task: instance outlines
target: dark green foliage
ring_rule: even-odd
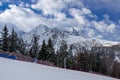
[[[94,61],[95,65],[92,66],[94,66],[93,71],[100,72],[102,71],[102,58],[101,60],[100,56],[101,58],[100,53],[96,53],[96,60]]]
[[[8,35],[8,30],[6,26],[6,24],[2,32],[1,44],[0,45],[1,45],[1,49],[4,51],[17,52],[22,53],[22,55],[25,51],[25,44],[23,40],[21,39],[23,38],[19,38],[17,34],[14,30],[13,28],[10,35],[9,33]]]
[[[2,46],[2,50],[4,51],[8,51],[9,44],[8,41],[9,43],[8,34],[8,30],[6,24],[2,32],[2,44],[1,42]]]
[[[33,37],[33,41],[32,46],[30,50],[30,53],[31,57],[36,58],[38,58],[39,47],[38,43],[39,45],[38,40],[38,36],[36,35]]]
[[[64,67],[64,59],[68,57],[69,54],[67,50],[68,48],[67,47],[67,43],[63,40],[61,44],[60,48],[57,52],[57,60],[58,58],[57,63],[59,67]]]
[[[38,56],[38,59],[46,61],[44,60],[47,60],[47,46],[45,42],[45,40],[43,40],[42,46]]]
[[[55,64],[55,60],[56,62],[55,58],[55,54],[54,47],[52,46],[54,46],[52,41],[50,37],[48,41],[47,50],[46,57],[47,61],[49,61]]]
[[[14,30],[13,28],[12,31],[12,32],[10,36],[9,37],[9,51],[12,52],[16,52],[17,50],[17,44],[18,46],[17,41],[18,37],[17,39],[17,34]]]
[[[90,71],[95,71],[93,70],[97,68],[96,65],[96,59],[97,61],[96,57],[96,53],[92,52],[89,54],[89,63]]]
[[[66,59],[66,68],[69,69],[74,69],[74,59],[72,55],[69,55]]]
[[[81,48],[84,49],[82,51],[78,51],[75,56],[75,69],[83,71],[90,71],[90,65],[89,54],[88,53],[85,49]]]
[[[102,63],[101,55],[100,54],[102,53],[97,53],[93,51],[91,51],[91,53],[89,55],[89,59],[90,71],[100,72],[102,69],[103,68]]]
[[[44,39],[43,42],[41,49],[39,53],[38,59],[51,62],[51,63],[56,64],[56,57],[54,49],[53,45],[54,46],[52,41],[51,38],[48,40],[48,42],[47,46]]]
[[[114,78],[119,78],[120,80],[120,63],[116,61],[115,60],[112,68],[112,72],[111,76],[116,77]]]
[[[17,49],[19,52],[20,53],[24,55],[25,55],[25,51],[26,51],[25,47],[25,43],[22,38],[18,38],[17,43]]]

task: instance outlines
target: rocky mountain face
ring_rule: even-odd
[[[100,33],[100,32],[92,28],[87,28],[85,27],[84,29],[70,28],[67,29],[67,27],[63,28],[64,29],[57,27],[53,28],[49,28],[48,26],[41,24],[29,32],[25,32],[18,30],[17,31],[18,35],[22,37],[26,44],[27,42],[28,46],[30,46],[32,42],[33,36],[36,35],[39,37],[39,43],[40,47],[42,45],[42,41],[45,40],[47,44],[47,42],[50,37],[53,41],[55,50],[56,52],[59,48],[61,44],[61,43],[63,40],[67,42],[68,46],[68,48],[73,55],[77,52],[75,51],[82,49],[83,47],[89,50],[91,50],[93,46],[94,47],[99,51],[97,52],[101,52],[98,50],[106,51],[103,49],[107,49],[109,52],[111,49],[111,45],[112,47],[112,49],[114,53],[115,53],[117,57],[114,59],[118,60],[120,59],[119,42],[115,42],[115,40],[112,40],[112,38],[117,40],[118,39],[119,41],[119,36],[116,38],[113,37],[113,34],[115,34],[114,32],[111,36],[111,32],[110,34],[106,32],[104,33]],[[94,30],[94,32],[96,31],[96,33],[92,33]],[[105,37],[106,35],[107,37],[107,38]],[[115,36],[118,34],[114,35]],[[102,36],[100,37],[97,36]]]
[[[67,43],[69,47],[73,52],[75,48],[76,49],[84,46],[85,48],[89,49],[94,46],[109,46],[113,45],[118,44],[118,42],[112,41],[110,41],[106,39],[101,39],[95,36],[90,36],[91,32],[92,31],[88,29],[87,31],[87,29],[81,30],[77,30],[73,28],[71,28],[71,30],[56,28],[49,28],[45,25],[40,24],[40,25],[35,28],[29,32],[28,33],[24,33],[22,36],[24,40],[25,42],[26,40],[26,43],[30,44],[34,35],[38,35],[39,37],[39,44],[41,45],[43,40],[47,40],[46,41],[50,38],[53,40],[54,44],[55,51],[56,50],[58,49],[60,44],[61,44],[62,40],[65,40]],[[97,33],[96,35],[98,35]]]

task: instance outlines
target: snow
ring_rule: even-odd
[[[19,61],[13,60],[2,58],[0,58],[0,80],[120,80],[118,79],[117,79],[109,77],[99,75],[88,73],[77,71],[75,71],[63,69],[47,66],[42,65],[33,63]]]
[[[38,40],[40,47],[41,47],[43,40],[47,40],[45,41],[47,42],[49,38],[53,39],[54,46],[55,52],[58,50],[59,50],[59,46],[57,45],[61,45],[61,43],[63,39],[67,42],[68,46],[68,48],[72,45],[73,45],[77,48],[84,46],[86,49],[91,49],[91,47],[96,46],[110,46],[118,44],[119,42],[110,41],[96,38],[86,38],[84,35],[80,36],[80,35],[78,36],[72,33],[73,32],[59,30],[58,28],[50,28],[45,25],[42,25],[42,24],[38,26],[31,31],[22,35],[24,41],[28,44],[29,44],[29,46],[32,46],[30,45],[32,40],[32,39],[35,34],[39,36],[39,42]],[[75,50],[77,49],[74,49],[74,53],[72,54],[75,54]],[[73,50],[73,49],[74,48],[70,49]],[[31,47],[29,47],[27,47],[29,48]]]

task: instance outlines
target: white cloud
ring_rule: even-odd
[[[62,20],[66,18],[66,15],[60,11],[65,7],[65,5],[62,0],[57,0],[59,1],[55,0],[41,0],[36,4],[32,5],[31,7],[34,9],[42,10],[44,15],[51,15],[56,16],[54,17],[58,20]]]
[[[111,32],[112,33],[116,27],[116,24],[112,23],[113,22],[109,23],[106,23],[103,21],[96,22],[98,21],[94,21],[92,22],[96,29],[102,32],[106,32],[104,31]]]
[[[9,5],[9,8],[11,9],[8,9],[0,14],[0,23],[8,24],[12,24],[16,26],[21,30],[25,31],[29,31],[40,24],[44,24],[50,27],[52,26],[55,27],[61,26],[63,27],[69,24],[71,26],[75,25],[76,23],[72,21],[74,20],[69,19],[66,21],[60,21],[55,19],[51,19],[45,18],[35,13],[31,10],[28,8],[17,7],[16,5]]]
[[[89,37],[93,37],[95,34],[94,30],[92,29],[87,30],[90,32],[87,33]]]
[[[74,17],[75,21],[76,20],[80,23],[78,24],[85,25],[85,19],[83,15],[82,16],[82,11],[78,9],[74,9],[76,8],[70,10],[71,15]]]
[[[93,25],[96,26],[96,29],[102,32],[104,32],[106,30],[106,26],[108,26],[103,22],[99,22],[93,21]]]
[[[87,14],[91,14],[91,11],[90,10],[86,8],[82,8],[82,11],[83,13],[89,15]]]
[[[21,7],[25,7],[25,3],[24,2],[20,2],[19,5]]]
[[[108,26],[108,31],[113,32],[113,31],[116,27],[116,25],[112,23],[109,25]]]
[[[26,4],[21,2],[22,3],[18,6],[14,5],[9,5],[9,8],[11,9],[6,9],[4,12],[0,13],[0,23],[10,24],[10,23],[16,26],[20,29],[24,31],[29,31],[40,24],[44,24],[50,27],[58,27],[65,28],[71,30],[72,30],[73,27],[80,30],[84,28],[85,27],[89,29],[92,25],[93,26],[98,30],[102,32],[107,31],[112,33],[116,26],[117,25],[108,20],[110,19],[109,18],[101,21],[97,21],[93,20],[90,21],[87,17],[88,16],[94,18],[95,18],[95,15],[92,14],[91,10],[85,7],[83,3],[79,0],[39,0],[38,3],[34,4],[31,5],[31,8],[38,10],[44,11],[43,12],[42,14],[38,14],[33,11],[30,9],[29,8],[30,5],[27,6],[29,7],[25,7]],[[53,18],[49,18],[43,17],[43,15],[46,16],[51,15],[55,17]],[[89,30],[92,32],[89,34],[90,36],[94,35],[94,31],[93,30]],[[67,17],[68,14],[72,16],[74,18],[71,18]],[[66,10],[67,14],[64,12],[61,10]]]
[[[28,8],[30,7],[30,4],[23,2],[19,2],[18,6],[19,4],[19,7]]]
[[[9,5],[10,9],[8,9],[4,12],[0,14],[0,22],[6,23],[10,23],[13,24],[18,27],[22,30],[27,31],[32,30],[30,29],[38,25],[39,23],[38,24],[39,18],[38,19],[39,16],[34,13],[34,12],[29,9],[21,8],[14,5],[10,5],[10,7]]]
[[[37,4],[33,4],[31,7],[34,9],[40,10],[43,11],[43,15],[52,15],[56,18],[55,19],[60,21],[61,20],[67,19],[66,18],[66,14],[63,12],[61,11],[64,10],[70,11],[68,10],[74,7],[80,8],[84,6],[82,2],[78,0],[74,1],[76,0],[39,0]],[[85,8],[84,10],[83,8],[83,12],[89,13],[90,11],[89,10]]]

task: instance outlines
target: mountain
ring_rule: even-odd
[[[119,80],[114,78],[98,75],[96,74],[89,73],[78,71],[69,70],[57,68],[56,67],[52,67],[38,64],[26,62],[19,61],[6,59],[2,58],[0,58],[0,76],[1,74],[0,80],[36,80],[40,79],[41,80],[41,79],[46,80],[89,80],[87,79],[92,80]],[[9,69],[8,67],[9,65]]]
[[[91,36],[89,35],[91,32],[91,30],[85,28],[84,30],[77,30],[73,28],[66,29],[62,29],[58,27],[52,28],[47,27],[46,25],[41,24],[29,32],[22,35],[23,38],[26,43],[30,44],[32,40],[32,39],[35,34],[39,36],[39,44],[41,45],[43,40],[47,40],[46,41],[50,38],[52,38],[54,43],[54,47],[56,51],[59,47],[58,45],[60,45],[63,39],[64,40],[67,42],[67,43],[69,47],[70,49],[71,47],[71,50],[85,46],[84,47],[88,49],[89,49],[93,46],[109,46],[113,45],[118,44],[118,42],[112,41],[110,41],[106,39],[102,39],[95,36]],[[102,33],[101,35],[99,34],[95,34],[98,35],[102,36]]]

